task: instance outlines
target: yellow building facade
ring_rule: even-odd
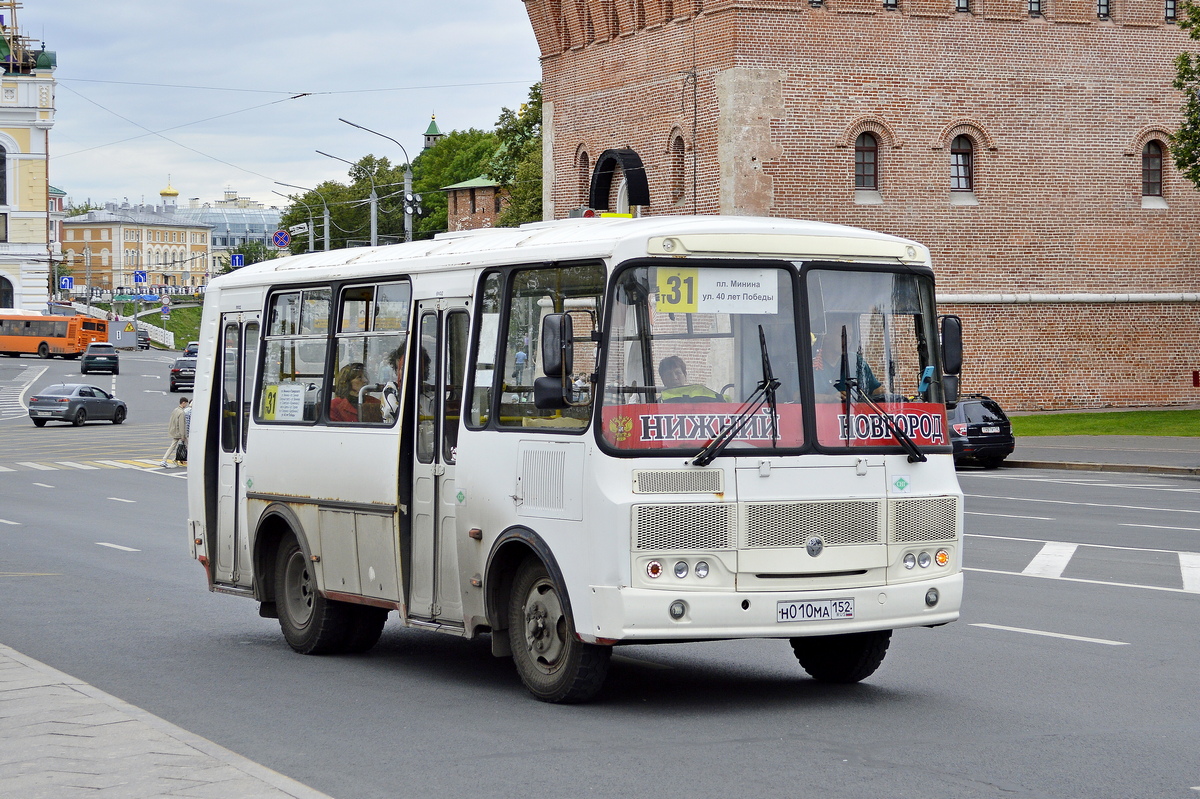
[[[0,2],[0,8],[8,24],[0,34],[9,55],[2,60],[3,73],[0,77],[0,308],[43,309],[49,297],[49,277],[52,263],[59,257],[59,245],[50,212],[55,199],[51,195],[48,164],[49,134],[54,123],[55,53],[31,49],[29,40],[19,35],[15,22],[15,2]]]

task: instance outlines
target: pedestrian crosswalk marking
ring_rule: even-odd
[[[17,462],[17,465],[26,467],[32,469],[44,471],[54,471],[59,469],[56,467],[44,464],[32,462]]]
[[[12,472],[16,471],[16,470],[6,467],[0,466],[0,472]]]
[[[0,473],[12,473],[24,470],[50,471],[99,470],[105,468],[114,468],[147,470],[159,467],[160,460],[143,458],[141,459],[99,459],[84,461],[26,462],[13,462],[11,466],[0,465]]]
[[[98,469],[101,467],[75,462],[71,462],[55,462],[59,465],[82,470],[93,470]]]
[[[1025,568],[1022,573],[1037,576],[1060,577],[1077,549],[1077,544],[1061,542],[1046,542],[1041,550]]]
[[[1183,580],[1184,591],[1200,593],[1200,553],[1190,552],[1180,552],[1179,557]]]

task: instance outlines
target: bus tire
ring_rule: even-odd
[[[389,612],[388,609],[362,605],[349,605],[348,610],[352,617],[350,634],[343,651],[353,654],[359,654],[367,652],[374,647],[380,638]]]
[[[836,635],[792,638],[790,642],[797,659],[806,672],[820,682],[845,684],[856,683],[872,675],[882,663],[890,643],[891,630]]]
[[[565,608],[562,591],[540,561],[530,557],[518,569],[508,604],[508,631],[513,659],[522,681],[533,696],[541,701],[555,703],[576,703],[591,700],[600,689],[607,674],[612,647],[585,644],[576,637]]]
[[[46,342],[41,342],[38,347],[37,352],[38,357],[42,359],[49,359],[51,356],[50,348]]]
[[[301,654],[325,654],[343,651],[349,635],[351,621],[344,605],[326,599],[319,594],[311,563],[293,535],[289,535],[281,542],[276,562],[275,582],[276,602],[280,626],[285,638],[292,649]]]

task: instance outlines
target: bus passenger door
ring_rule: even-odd
[[[416,420],[413,457],[412,538],[411,587],[408,608],[413,618],[460,625],[463,619],[462,598],[455,537],[456,493],[454,474],[466,360],[466,349],[469,321],[465,300],[437,300],[417,303]]]
[[[242,464],[247,444],[247,436],[259,334],[259,322],[256,314],[225,314],[222,319],[220,340],[216,358],[216,381],[211,399],[214,405],[219,405],[219,445],[216,449],[218,462],[218,528],[215,579],[218,583],[250,586],[253,580],[245,504],[245,487],[242,483]]]

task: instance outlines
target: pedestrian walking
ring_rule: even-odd
[[[187,413],[190,403],[189,398],[183,397],[179,401],[179,405],[172,411],[168,425],[168,433],[172,440],[171,444],[164,455],[160,465],[165,468],[168,464],[168,459],[175,459],[181,446],[186,447],[188,432]]]

